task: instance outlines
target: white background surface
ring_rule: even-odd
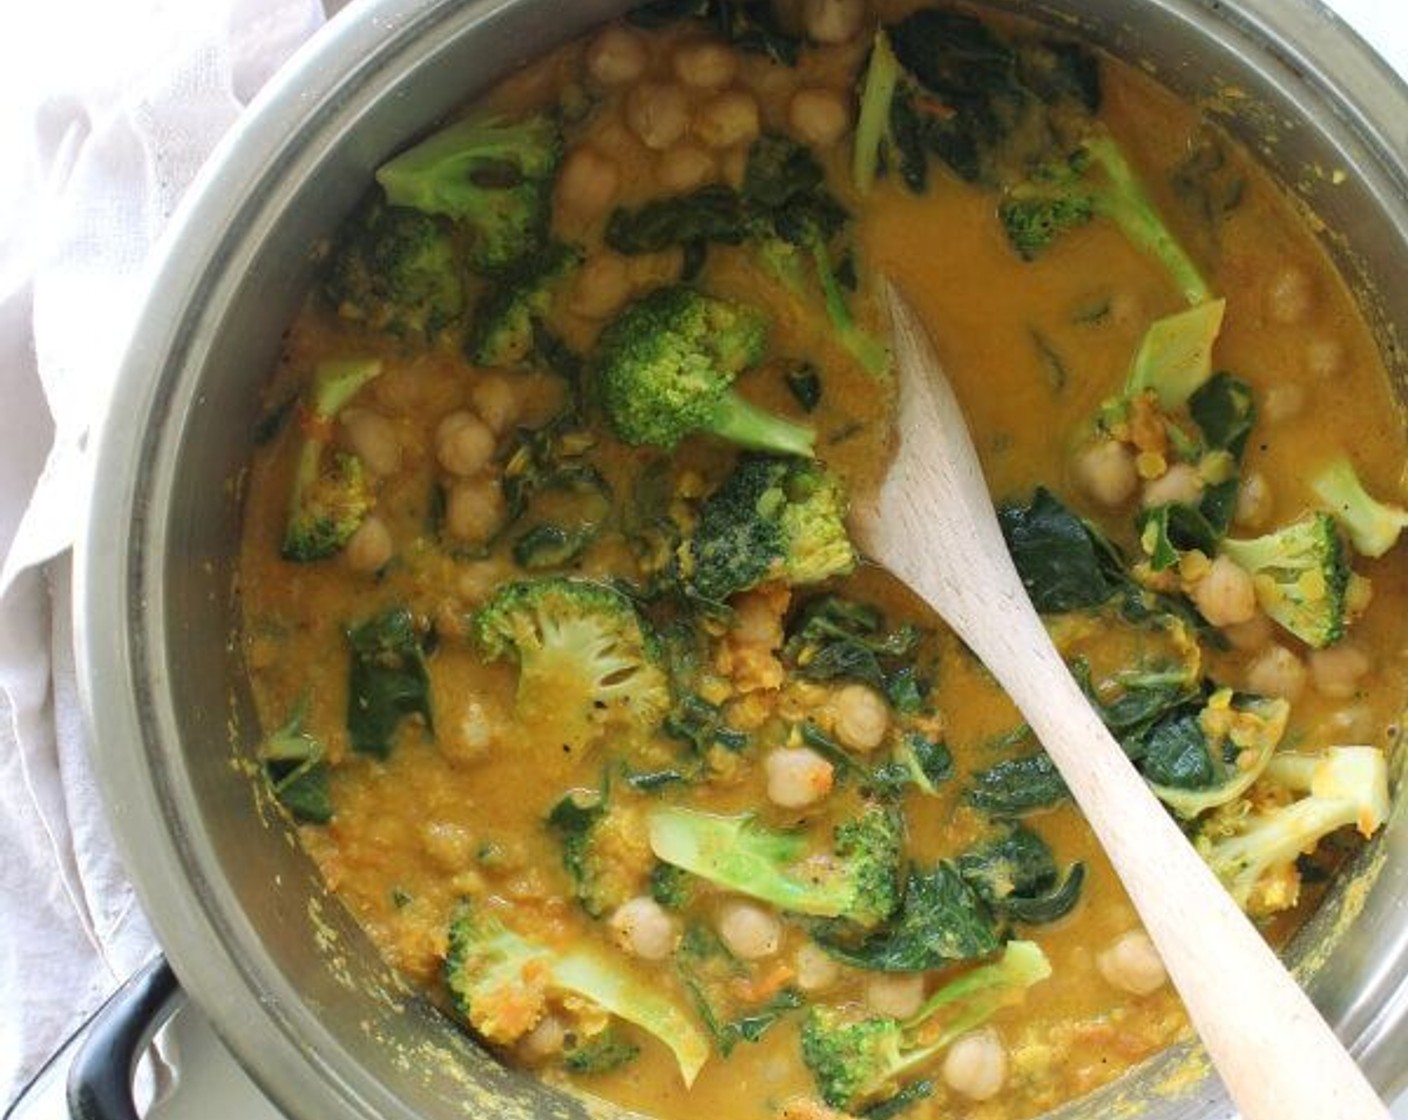
[[[117,91],[120,76],[158,67],[177,39],[213,19],[228,19],[257,39],[260,0],[2,0],[6,31],[0,38],[0,336],[8,317],[28,314],[27,301],[8,299],[21,286],[54,216],[42,179],[47,166],[35,161],[32,141],[36,119],[73,112],[80,98],[87,106],[102,105],[105,90]],[[41,399],[35,393],[9,392],[0,397],[0,464],[6,467],[3,481],[30,479],[38,472],[49,431]],[[1408,75],[1408,4],[1403,0],[1335,0],[1330,4],[1403,74]],[[241,1082],[230,1067],[208,1071],[194,1102],[185,1100],[186,1109],[170,1113],[206,1120],[256,1120],[247,1094],[214,1087]],[[71,928],[60,932],[56,920],[66,902],[61,891],[38,891],[28,905],[38,912],[52,906],[56,919],[54,938],[44,949],[59,956],[76,948]],[[0,375],[18,363],[33,362],[32,354],[0,346]],[[0,927],[0,962],[21,960],[8,928]],[[190,1052],[208,1056],[218,1053],[207,1034],[194,1033]],[[76,1006],[94,1001],[98,992],[70,988],[59,995]],[[0,510],[0,555],[8,546],[14,522]],[[0,783],[13,782],[9,759],[0,754]],[[1395,1108],[1395,1116],[1408,1120],[1407,1099]],[[0,1029],[0,1048],[10,1050],[11,1042]],[[72,331],[83,332],[87,323],[75,320]],[[36,640],[49,639],[48,629],[36,632]]]

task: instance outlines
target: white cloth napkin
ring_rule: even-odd
[[[103,406],[142,294],[142,270],[156,240],[203,160],[264,81],[324,20],[319,0],[71,0],[67,3],[33,3],[7,13],[8,30],[0,50],[0,307],[0,627],[0,1106],[12,1099],[42,1063],[112,989],[154,951],[154,942],[115,854],[87,758],[75,688],[68,551],[87,502],[87,434]]]

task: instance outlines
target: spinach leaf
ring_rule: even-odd
[[[1078,900],[1084,877],[1084,866],[1076,862],[1062,877],[1050,848],[1038,834],[1020,825],[1013,825],[997,836],[962,853],[956,862],[959,872],[980,897],[996,912],[1014,921],[1036,924],[1052,921],[1069,913]]]
[[[1255,419],[1255,407],[1250,385],[1223,371],[1216,374],[1193,393],[1188,402],[1189,412],[1209,447],[1227,451],[1239,458],[1243,454],[1247,440]]]
[[[890,1120],[906,1111],[920,1101],[934,1095],[934,1086],[931,1080],[921,1079],[903,1086],[894,1095],[862,1108],[858,1114],[864,1120]]]
[[[916,191],[924,189],[926,155],[933,154],[966,181],[1000,184],[1016,169],[1032,166],[1073,141],[1098,108],[1101,98],[1098,64],[1094,56],[1075,43],[1001,36],[972,15],[925,7],[886,28],[892,51],[907,74],[890,105],[890,138],[898,153],[899,170],[907,186]]]
[[[306,695],[297,702],[285,723],[259,745],[257,755],[271,789],[277,799],[299,823],[326,824],[334,813],[330,792],[330,769],[323,744],[303,729],[309,701]]]
[[[740,244],[750,235],[743,200],[737,192],[727,186],[715,184],[682,195],[653,200],[633,210],[618,207],[609,218],[604,238],[610,248],[627,255],[657,252],[677,245]]]
[[[696,757],[702,760],[715,745],[736,754],[746,749],[750,741],[749,734],[727,727],[722,709],[692,692],[682,697],[665,720],[662,728],[666,734],[689,745]]]
[[[647,29],[659,28],[684,19],[692,19],[706,23],[724,39],[742,50],[763,55],[785,66],[796,65],[801,39],[784,30],[777,17],[772,0],[648,0],[629,11],[626,17],[629,22]]]
[[[395,731],[403,718],[419,715],[429,733],[434,729],[429,680],[422,637],[409,610],[395,607],[347,630],[351,651],[347,723],[352,749],[379,758],[388,757]]]
[[[1113,546],[1045,489],[1037,488],[1029,504],[1006,503],[997,511],[1003,536],[1022,581],[1038,612],[1055,613],[1094,607],[1104,603],[1117,591],[1123,579],[1119,555]]]
[[[965,800],[974,807],[996,816],[1016,816],[1060,803],[1069,796],[1069,792],[1054,763],[1044,751],[1007,760],[974,774],[965,793]]]
[[[862,780],[862,787],[868,794],[890,801],[901,796],[911,787],[927,794],[934,794],[940,784],[952,777],[953,771],[952,755],[947,745],[911,729],[904,732],[890,758],[873,768]]]
[[[870,685],[887,697],[896,710],[910,714],[923,708],[927,687],[919,678],[912,659],[924,634],[917,627],[907,624],[888,631],[883,614],[875,607],[830,594],[806,602],[789,622],[787,639],[783,649],[783,660],[802,678],[815,681],[852,680]]]
[[[795,988],[784,988],[763,1003],[740,1007],[732,995],[736,982],[749,976],[749,966],[731,954],[718,937],[708,927],[695,923],[687,926],[674,956],[676,968],[696,1010],[721,1054],[727,1057],[739,1042],[757,1042],[790,1011],[803,1006],[804,998]]]
[[[639,1055],[640,1049],[638,1045],[609,1026],[597,1034],[573,1038],[563,1050],[562,1059],[564,1068],[572,1073],[582,1075],[600,1074],[614,1070],[631,1062]]]
[[[1144,776],[1153,783],[1178,789],[1202,789],[1212,785],[1218,778],[1218,767],[1211,755],[1207,738],[1202,728],[1200,717],[1202,707],[1200,703],[1190,703],[1170,710],[1143,732],[1129,737],[1124,749],[1137,761]]]
[[[907,972],[931,970],[952,962],[976,959],[993,953],[1002,945],[995,924],[983,901],[953,865],[943,861],[929,871],[911,870],[900,910],[879,930],[857,941],[854,926],[837,920],[810,923],[814,938],[829,954],[846,964],[867,970]]]
[[[1211,557],[1226,529],[1213,526],[1201,508],[1179,503],[1169,503],[1142,510],[1135,521],[1150,560],[1151,567],[1156,571],[1163,571],[1177,564],[1181,552],[1196,549]],[[1233,490],[1232,499],[1235,505],[1236,479],[1231,482]]]
[[[788,370],[784,375],[786,384],[793,397],[806,413],[812,413],[822,400],[823,388],[819,372],[812,363],[804,363]]]

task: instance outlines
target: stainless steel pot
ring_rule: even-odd
[[[583,1105],[497,1065],[387,971],[344,911],[327,896],[283,823],[258,809],[250,780],[236,767],[257,737],[238,648],[235,566],[241,514],[237,486],[256,413],[256,388],[273,364],[280,333],[309,281],[308,247],[338,224],[390,150],[528,58],[626,7],[611,0],[362,0],[337,19],[279,76],[210,163],[168,237],[97,448],[96,487],[82,551],[76,609],[83,683],[98,768],[126,863],[177,973],[233,1052],[277,1105],[297,1119],[585,1116]],[[1330,248],[1358,291],[1405,399],[1405,360],[1395,341],[1408,322],[1408,92],[1362,42],[1313,0],[993,0],[993,6],[1072,26],[1121,57],[1147,65],[1179,92],[1238,108],[1224,120],[1325,223]],[[1408,798],[1387,829],[1295,947],[1315,999],[1381,1089],[1396,1095],[1408,1080]],[[1187,1072],[1187,1052],[1167,1054],[1064,1116],[1110,1116],[1116,1100],[1141,1102],[1133,1113],[1160,1120],[1227,1117],[1232,1111],[1214,1078]]]

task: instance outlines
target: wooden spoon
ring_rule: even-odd
[[[1059,769],[1082,812],[1106,851],[1156,946],[1199,1034],[1244,1120],[1388,1120],[1389,1113],[1316,1009],[1190,845],[1087,702],[1047,634],[1010,559],[963,415],[922,324],[911,307],[890,288],[899,400],[898,454],[872,505],[853,512],[857,544],[931,605],[980,659],[1007,692]]]

